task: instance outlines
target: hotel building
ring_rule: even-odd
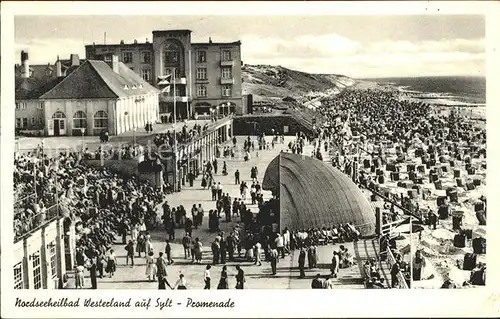
[[[146,81],[158,87],[158,78],[172,74],[175,82],[175,95],[172,84],[170,91],[159,95],[159,114],[162,121],[167,122],[174,110],[174,97],[176,101],[176,116],[183,119],[203,115],[208,115],[212,112],[219,114],[226,114],[230,113],[241,114],[246,113],[246,106],[242,104],[241,42],[216,43],[211,41],[204,43],[191,43],[191,30],[167,30],[165,31],[153,31],[153,42],[138,43],[136,40],[132,43],[108,44],[92,44],[85,47],[87,59],[109,61],[113,55],[118,56],[121,62],[138,74]]]

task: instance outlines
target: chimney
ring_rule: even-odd
[[[137,44],[138,42],[135,38],[134,40],[134,44]]]
[[[22,51],[21,52],[21,76],[24,78],[29,78],[30,76],[30,68],[29,63],[28,52]]]
[[[112,55],[112,61],[111,65],[114,72],[119,74],[119,60],[117,55]]]
[[[78,66],[80,65],[80,61],[79,56],[78,54],[71,54],[70,57],[71,66]]]
[[[145,42],[148,43],[149,43],[149,42],[147,37]]]
[[[58,77],[62,77],[62,68],[61,61],[58,59],[56,62],[56,76]]]
[[[209,39],[209,44],[212,44],[212,40],[210,36]]]

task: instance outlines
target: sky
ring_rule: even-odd
[[[340,74],[356,78],[435,76],[485,76],[485,18],[478,15],[413,15],[341,16],[329,15],[279,16],[275,15],[243,16],[142,16],[15,16],[15,37],[16,63],[19,63],[21,50],[29,50],[30,64],[54,63],[58,55],[63,59],[74,53],[85,56],[84,46],[93,43],[99,44],[104,42],[104,32],[108,43],[133,42],[136,38],[139,42],[152,41],[152,30],[185,29],[192,30],[192,42],[207,42],[210,36],[214,42],[242,40],[242,59],[245,64],[259,64],[280,65],[284,67],[311,73]]]

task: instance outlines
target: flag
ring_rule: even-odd
[[[172,74],[168,74],[170,75],[163,76],[159,76],[157,80],[159,88],[162,94],[163,93],[167,93],[167,95],[170,91],[170,87],[171,83],[169,81],[171,77]]]

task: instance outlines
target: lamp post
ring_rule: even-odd
[[[197,112],[196,111],[194,116],[195,122],[196,126],[197,125],[197,121],[199,117]]]
[[[172,74],[171,78],[173,81],[173,110],[174,120],[173,124],[174,142],[174,161],[175,165],[174,174],[174,190],[179,190],[177,186],[178,173],[177,156],[177,145],[176,124],[177,119],[176,104],[176,68],[172,68]]]

